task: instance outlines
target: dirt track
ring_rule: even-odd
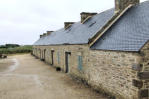
[[[0,99],[108,99],[106,98],[105,98],[101,95],[95,92],[89,88],[79,83],[74,82],[72,79],[65,74],[60,72],[56,72],[55,69],[48,65],[42,62],[28,54],[23,54],[25,55],[18,55],[10,56],[8,59],[4,60],[0,60]]]

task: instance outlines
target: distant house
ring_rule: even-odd
[[[115,0],[115,10],[114,8],[98,14],[96,13],[87,13],[85,12],[81,13],[81,21],[76,23],[72,22],[65,22],[64,28],[56,31],[49,31],[40,36],[40,39],[34,43],[33,52],[35,56],[56,67],[60,68],[65,72],[74,77],[81,79],[85,81],[95,89],[102,91],[116,97],[118,99],[143,99],[149,97],[149,51],[149,1],[147,1],[139,4],[139,0]]]

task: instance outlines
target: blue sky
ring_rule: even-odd
[[[114,1],[116,0],[0,0],[0,45],[3,44],[8,43],[27,44],[33,44],[39,37],[39,35],[47,31],[54,31],[63,27],[64,22],[76,22],[80,21],[80,13],[83,12],[97,12],[99,13],[103,11],[111,8],[114,7]],[[146,1],[148,0],[141,0],[141,2]]]

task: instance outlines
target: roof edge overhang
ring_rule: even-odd
[[[43,45],[32,45],[35,46],[58,46],[71,45],[89,45],[87,43],[77,44],[78,43],[74,44],[69,44],[65,43],[67,44],[55,44]]]
[[[104,51],[117,52],[122,52],[135,53],[139,53],[140,51],[141,50],[137,51],[130,51],[126,50],[128,51],[120,50],[113,50],[101,49],[92,49],[90,50],[97,51]]]

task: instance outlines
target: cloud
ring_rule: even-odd
[[[0,44],[10,43],[27,44],[33,44],[39,37],[39,35],[48,30],[56,30],[63,27],[63,23],[66,21],[73,21],[75,22],[80,21],[80,12],[85,12],[83,11],[90,12],[101,12],[107,9],[114,7],[114,0],[0,0],[0,28]],[[141,0],[144,1],[146,0]]]

